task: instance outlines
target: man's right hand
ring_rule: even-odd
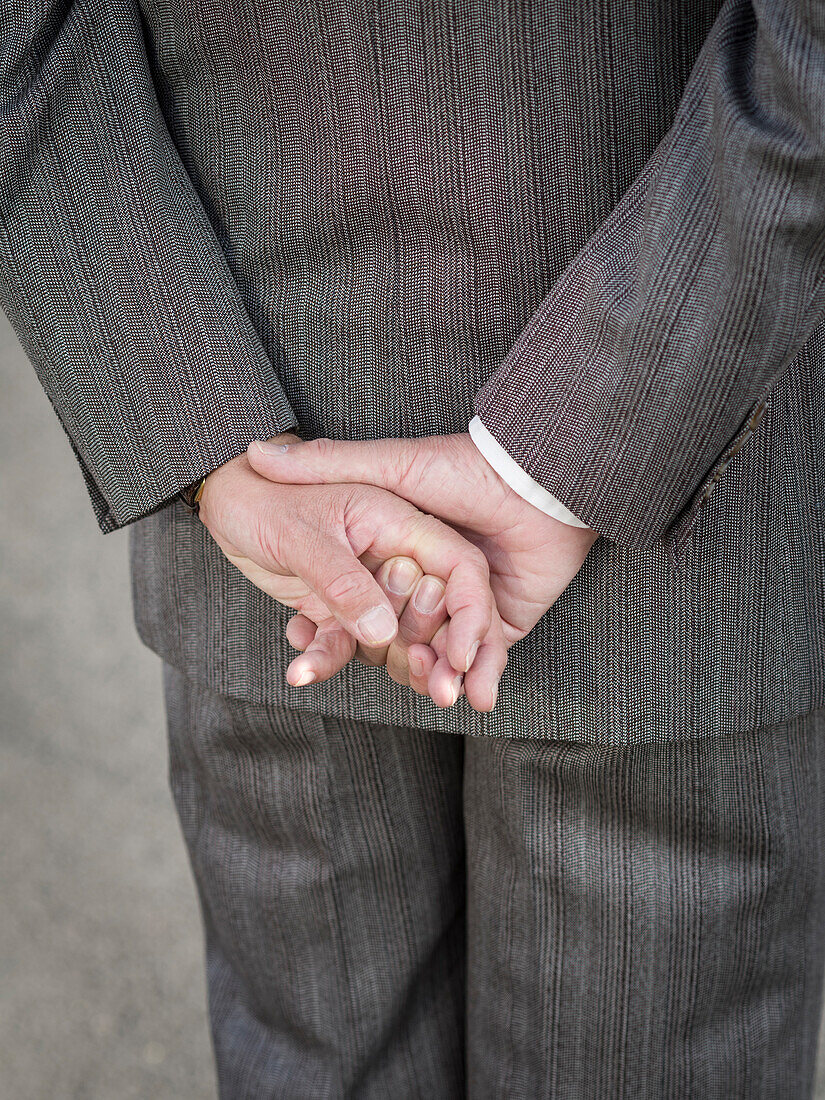
[[[445,649],[428,684],[435,704],[449,707],[457,696],[456,671],[466,671],[463,684],[469,704],[480,710],[491,709],[492,688],[506,659],[507,646],[489,583],[489,569],[483,553],[451,528],[388,491],[368,485],[345,484],[309,486],[276,484],[256,473],[243,454],[208,475],[200,503],[200,517],[227,558],[260,589],[322,627],[333,619],[369,652],[387,646],[397,635],[398,619],[391,600],[372,575],[387,559],[401,555],[414,559],[425,573],[445,579]],[[468,659],[477,641],[480,647],[468,671]],[[313,678],[325,678],[319,669]]]

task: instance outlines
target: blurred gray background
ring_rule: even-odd
[[[0,1100],[132,1100],[214,1100],[215,1092],[206,1016],[200,920],[192,880],[167,785],[165,737],[159,659],[140,645],[132,625],[128,580],[126,532],[100,535],[70,446],[5,317],[0,312],[0,620],[3,624],[0,680]],[[821,1049],[817,1100],[825,1100],[825,1067]]]
[[[0,615],[2,634],[0,685],[0,1100],[212,1100],[216,1096],[206,1015],[200,918],[192,879],[168,788],[160,660],[140,643],[132,626],[125,530],[103,536],[98,529],[69,443],[8,323],[0,311]]]

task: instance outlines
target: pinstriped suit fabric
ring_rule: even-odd
[[[654,546],[666,532],[678,558],[684,531],[727,464],[727,441],[741,429],[743,445],[750,438],[773,388],[825,318],[825,7],[817,0],[726,0],[696,60],[671,127],[633,186],[557,282],[476,402],[482,419],[519,464],[600,533],[635,549]],[[617,484],[628,488],[625,498],[616,497]],[[634,34],[620,22],[619,38]]]
[[[822,288],[818,128],[824,113],[798,105],[799,92],[822,92],[822,6],[799,0],[724,4],[723,62],[709,66],[726,91],[710,130],[723,185],[697,178],[690,155],[682,164],[697,201],[684,209],[689,235],[662,238],[673,209],[635,236],[605,255],[603,228],[637,181],[676,179],[684,139],[708,140],[708,103],[695,93],[710,72],[695,63],[723,6],[716,0],[520,3],[335,0],[305,4],[248,0],[46,0],[35,6],[15,0],[0,11],[0,295],[79,454],[103,528],[132,522],[136,619],[143,640],[192,678],[235,697],[371,721],[459,732],[631,744],[742,732],[825,706],[825,448],[823,444],[825,324],[785,363]],[[287,613],[244,580],[170,496],[252,440],[297,420],[307,434],[352,439],[464,431],[486,383],[484,414],[500,409],[511,450],[522,411],[531,469],[604,531],[570,589],[513,651],[494,714],[438,709],[374,671],[354,666],[329,683],[295,690],[285,683]],[[707,300],[709,255],[754,307],[734,334]],[[585,303],[548,296],[583,270],[611,273],[589,285]],[[753,37],[756,16],[765,23],[781,71],[774,87]],[[581,370],[596,339],[615,339],[626,354],[619,372],[608,356]],[[568,359],[540,355],[550,317],[565,330]],[[740,188],[748,200],[721,235],[719,196]],[[744,420],[772,375],[766,415],[753,432]],[[652,297],[627,298],[637,272],[648,273]],[[577,348],[568,346],[580,305],[588,312]],[[548,390],[520,390],[527,365]],[[679,105],[689,85],[696,129]],[[666,314],[676,299],[682,307],[669,330]],[[548,471],[561,468],[570,499]],[[658,171],[665,141],[669,176]]]
[[[499,739],[468,741],[465,762],[465,821],[468,849],[468,1052],[471,1097],[659,1100],[789,1100],[811,1096],[825,954],[825,792],[825,712],[742,736],[629,749],[549,743],[536,746]]]
[[[462,739],[411,730],[375,727],[232,701],[199,688],[166,665],[172,787],[205,913],[210,1008],[222,1096],[250,1100],[339,1097],[459,1097],[463,1091],[464,847],[461,825]]]
[[[317,716],[230,699],[197,686],[166,665],[172,783],[205,914],[211,1017],[222,1096],[235,1100],[357,1098],[612,1100],[804,1100],[811,1092],[825,953],[825,711],[741,736],[624,749],[553,741],[457,738]]]

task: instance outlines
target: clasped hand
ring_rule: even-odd
[[[289,666],[286,679],[295,686],[330,678],[353,658],[386,667],[389,676],[446,708],[463,692],[476,711],[492,710],[510,645],[525,636],[576,575],[598,534],[593,529],[572,527],[550,517],[519,497],[479,454],[469,435],[433,436],[420,439],[341,442],[324,439],[306,442],[287,432],[273,440],[252,443],[247,452],[208,475],[201,500],[200,517],[226,557],[265,593],[298,612],[287,625],[287,639],[300,653]]]

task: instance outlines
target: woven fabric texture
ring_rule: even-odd
[[[552,1100],[787,1100],[811,1097],[825,955],[825,711],[739,736],[630,748],[532,740],[472,739],[308,714],[222,697],[165,667],[172,785],[204,912],[211,1018],[222,1097],[245,1100],[516,1098]]]
[[[621,744],[746,731],[825,704],[825,531],[823,247],[825,188],[825,8],[811,0],[527,4],[336,0],[301,6],[240,0],[84,0],[17,3],[0,12],[0,297],[72,442],[104,531],[131,523],[136,617],[143,640],[188,674],[230,695],[357,718],[473,733],[571,738]],[[297,690],[286,685],[285,611],[247,584],[172,497],[258,438],[298,423],[305,434],[357,439],[465,431],[476,410],[499,441],[549,491],[602,533],[570,588],[512,653],[494,714],[478,716],[463,701],[443,712],[373,670],[353,665],[330,683]]]
[[[732,436],[743,446],[755,430],[774,387],[822,322],[825,306],[825,6],[816,2],[730,0],[724,4],[696,60],[673,122],[632,187],[559,278],[475,403],[483,421],[518,464],[597,531],[631,548],[650,548],[665,535],[676,540],[707,499],[705,492],[727,466]],[[614,47],[605,61],[615,65],[623,50]],[[614,118],[620,141],[627,119]]]

